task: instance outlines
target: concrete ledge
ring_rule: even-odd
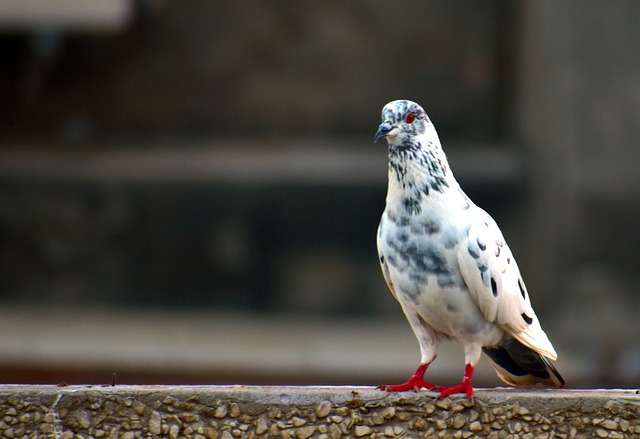
[[[640,438],[640,394],[635,390],[548,390],[478,389],[474,403],[461,396],[438,401],[432,392],[389,394],[366,387],[332,387],[162,386],[8,386],[0,386],[0,435],[9,439],[25,437],[134,439],[144,437],[192,438],[196,439],[217,438],[224,439],[270,437],[294,438],[401,437],[576,438]]]

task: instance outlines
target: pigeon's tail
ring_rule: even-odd
[[[546,357],[525,346],[515,339],[513,339],[502,345],[491,348],[483,348],[483,350],[490,360],[499,378],[509,385],[520,386],[532,386],[538,383],[562,388],[565,384],[564,380],[556,369]]]

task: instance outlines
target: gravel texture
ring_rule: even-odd
[[[613,438],[640,438],[640,394],[635,390],[543,390],[479,389],[473,402],[457,396],[440,401],[430,392],[389,394],[366,387],[137,386],[100,387],[96,386],[12,386],[0,386],[0,438],[82,438],[131,439],[149,437],[220,439],[273,437],[306,439],[422,437],[451,438]]]

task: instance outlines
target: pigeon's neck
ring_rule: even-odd
[[[459,186],[451,171],[446,157],[437,138],[433,139],[427,136],[404,140],[403,144],[389,144],[389,185],[387,199],[387,206],[395,205],[410,214],[419,214],[422,209],[422,204],[429,198],[435,201],[445,199],[447,194],[452,190],[458,192]]]

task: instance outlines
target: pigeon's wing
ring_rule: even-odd
[[[532,307],[528,293],[515,260],[496,223],[489,215],[479,209],[481,213],[469,230],[468,240],[461,243],[457,257],[461,273],[473,299],[488,320],[499,325],[509,334],[529,348],[553,360],[557,358],[555,350],[544,332]]]
[[[398,296],[393,282],[392,282],[390,273],[388,263],[385,259],[385,256],[382,249],[381,241],[381,233],[382,221],[378,230],[377,236],[378,238],[377,244],[380,264],[383,276],[388,287],[395,299],[398,300]]]

